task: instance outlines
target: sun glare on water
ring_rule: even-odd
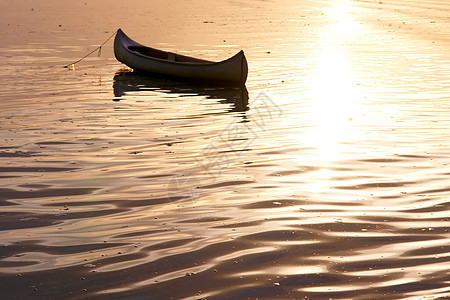
[[[351,139],[349,130],[352,126],[352,120],[361,108],[361,98],[357,76],[352,69],[349,60],[348,45],[347,41],[354,39],[358,34],[360,24],[354,21],[350,13],[353,9],[346,0],[338,2],[324,14],[330,17],[330,26],[321,32],[319,38],[319,47],[316,52],[317,68],[311,73],[313,86],[310,114],[312,126],[308,140],[312,147],[317,149],[317,159],[321,161],[335,160],[341,151],[340,144]]]

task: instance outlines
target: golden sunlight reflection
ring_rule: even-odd
[[[328,33],[324,38],[328,40],[334,39],[335,40],[339,40],[343,38],[351,38],[355,37],[358,32],[361,28],[359,23],[354,20],[351,14],[355,12],[356,8],[352,6],[350,0],[338,0],[332,7],[325,10],[324,13],[330,17],[330,21],[334,23],[328,29]]]
[[[361,110],[359,89],[357,79],[348,60],[348,51],[345,47],[345,39],[351,39],[356,34],[357,24],[349,13],[351,9],[347,1],[339,1],[328,13],[331,19],[330,27],[323,31],[319,36],[320,47],[317,51],[317,69],[312,72],[313,92],[310,113],[312,126],[307,141],[317,150],[318,160],[323,161],[335,160],[341,151],[342,142],[352,138],[347,129],[352,125],[353,116]]]

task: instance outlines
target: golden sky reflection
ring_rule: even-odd
[[[8,1],[5,14],[4,67],[0,74],[4,81],[2,113],[2,205],[2,279],[10,287],[2,291],[5,298],[64,296],[70,291],[74,297],[137,297],[150,294],[157,298],[215,297],[233,299],[273,295],[295,298],[339,297],[349,299],[364,295],[375,298],[383,291],[393,297],[434,296],[448,289],[448,212],[449,112],[448,85],[450,76],[448,43],[435,37],[447,34],[445,9],[430,9],[431,3],[405,0],[386,3],[347,0],[317,1],[220,1],[211,5],[203,1],[194,2],[138,1],[131,6],[127,2],[99,0],[55,6],[56,0],[29,1]],[[100,58],[89,57],[74,72],[59,67],[77,59],[106,39],[119,26],[139,41],[163,49],[218,60],[242,48],[247,54],[250,72],[247,87],[250,95],[248,111],[233,110],[232,101],[206,95],[143,84],[141,90],[132,89],[118,99],[114,94],[116,72],[125,68],[114,59],[111,40]],[[283,113],[277,111],[254,116],[259,106],[252,102],[263,88]],[[223,160],[206,171],[197,159],[214,142]],[[230,123],[254,130],[231,135]],[[436,35],[429,39],[427,28],[435,28]],[[195,178],[180,185],[171,184],[185,178]],[[423,17],[419,5],[430,17]]]

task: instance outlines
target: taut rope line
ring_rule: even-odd
[[[65,66],[63,67],[66,68],[73,68],[75,65],[76,64],[80,62],[84,59],[86,58],[98,50],[98,56],[102,55],[101,54],[101,50],[102,46],[106,44],[117,32],[117,29],[109,38],[98,47],[96,48],[92,51],[83,57],[76,61],[72,63]]]

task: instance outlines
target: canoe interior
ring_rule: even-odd
[[[196,63],[212,63],[209,61],[195,58],[181,55],[169,52],[159,50],[144,46],[138,46],[135,45],[131,46],[127,46],[130,51],[136,52],[142,55],[155,58],[160,59],[177,62]]]

